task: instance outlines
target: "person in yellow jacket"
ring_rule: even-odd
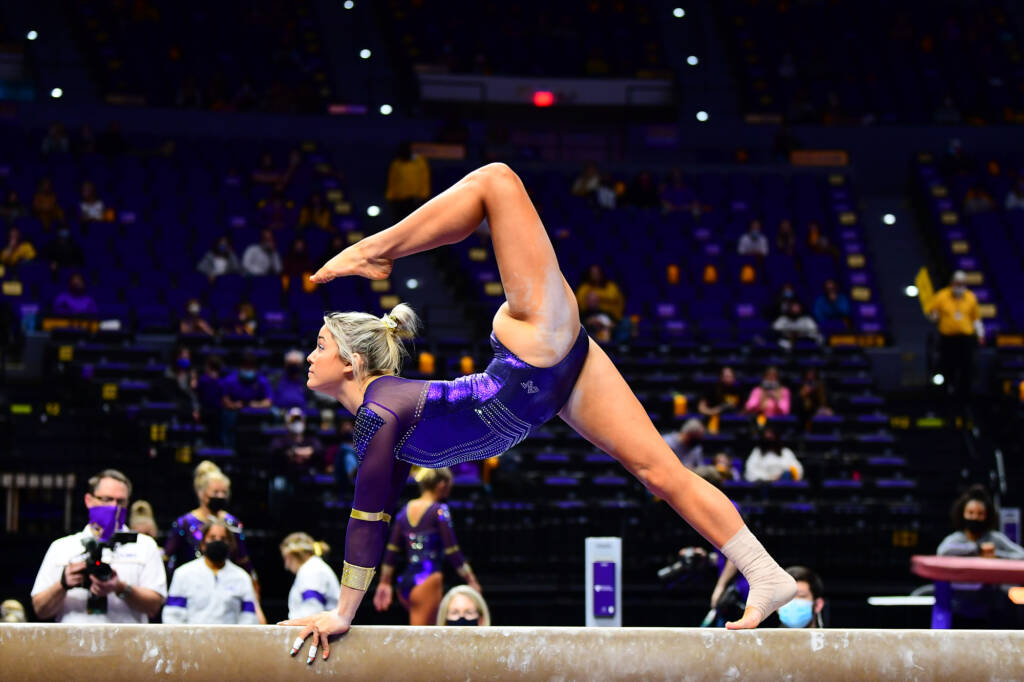
[[[410,142],[401,142],[395,157],[390,163],[385,198],[391,205],[395,221],[402,219],[414,210],[430,196],[430,170],[426,159],[419,155],[412,154]]]
[[[984,343],[985,333],[976,296],[967,287],[967,274],[959,270],[954,273],[951,285],[938,291],[925,306],[925,312],[931,320],[937,324],[940,337],[940,370],[945,380],[946,389],[957,398],[964,400],[969,399],[975,348]]]
[[[584,311],[592,309],[594,298],[591,294],[596,294],[596,303],[599,310],[609,315],[617,323],[622,319],[624,311],[624,297],[618,286],[614,281],[607,278],[601,266],[596,264],[590,266],[586,278],[575,291],[579,307]]]
[[[8,235],[8,240],[4,247],[0,253],[0,264],[12,268],[16,266],[21,262],[34,259],[37,255],[33,245],[29,242],[22,239],[20,231],[17,227],[10,227]]]

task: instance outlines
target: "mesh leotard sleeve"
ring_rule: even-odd
[[[445,556],[447,557],[453,568],[457,570],[464,565],[465,560],[457,541],[452,523],[450,511],[447,505],[442,503],[438,507],[437,514],[439,531],[444,548]]]
[[[400,512],[396,517],[392,525],[390,536],[385,551],[384,558],[382,562],[382,566],[394,566],[399,554],[402,552],[401,537],[404,516]]]

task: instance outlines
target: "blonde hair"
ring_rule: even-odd
[[[409,305],[400,303],[381,318],[362,312],[332,312],[324,316],[324,322],[337,344],[339,356],[346,362],[353,364],[356,379],[379,375],[397,375],[408,353],[401,339],[414,339],[420,327],[419,317]]]
[[[291,555],[301,558],[303,561],[312,556],[326,556],[331,550],[329,544],[323,541],[315,541],[309,534],[302,532],[293,532],[284,538],[279,547],[282,554],[286,556]]]
[[[145,500],[137,500],[131,504],[129,516],[129,527],[135,527],[136,524],[148,522],[153,526],[154,532],[156,529],[156,524],[153,510],[151,504]]]
[[[479,613],[479,626],[491,626],[491,620],[488,607],[482,595],[474,589],[466,585],[458,585],[447,592],[443,598],[438,608],[436,624],[442,626],[446,624],[448,610],[451,602],[454,597],[459,594],[463,594],[473,601]]]
[[[418,467],[413,476],[418,485],[421,492],[432,492],[441,484],[445,482],[451,483],[453,479],[451,470],[447,468],[434,469]]]
[[[204,491],[208,484],[216,480],[223,480],[230,489],[230,480],[216,464],[208,460],[204,460],[197,465],[194,471],[193,479],[194,487],[197,497],[201,498]]]

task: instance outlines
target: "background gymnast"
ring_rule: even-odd
[[[392,511],[413,463],[433,469],[493,456],[519,443],[534,428],[557,414],[577,432],[618,461],[732,561],[751,583],[744,617],[726,625],[732,629],[752,628],[795,594],[795,581],[766,553],[725,495],[685,468],[673,454],[610,359],[582,330],[575,295],[562,275],[548,235],[517,174],[500,162],[476,170],[393,226],[352,245],[328,261],[311,279],[320,284],[351,274],[379,280],[389,276],[394,259],[461,241],[487,218],[506,300],[494,317],[491,342],[496,354],[485,372],[450,381],[415,381],[397,377],[405,350],[400,339],[414,337],[419,324],[414,311],[403,303],[381,318],[364,313],[328,313],[309,357],[308,388],[336,398],[356,416],[355,445],[361,461],[348,529],[338,610],[280,623],[304,626],[290,653],[294,656],[308,636],[314,635],[306,661],[312,663],[320,646],[324,660],[329,656],[329,637],[346,632],[371,581],[382,552]]]

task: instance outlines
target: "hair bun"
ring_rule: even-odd
[[[414,338],[418,334],[420,327],[420,321],[418,316],[412,308],[412,307],[404,303],[400,303],[392,309],[388,315],[394,322],[396,326],[393,331],[400,337],[409,339]]]

